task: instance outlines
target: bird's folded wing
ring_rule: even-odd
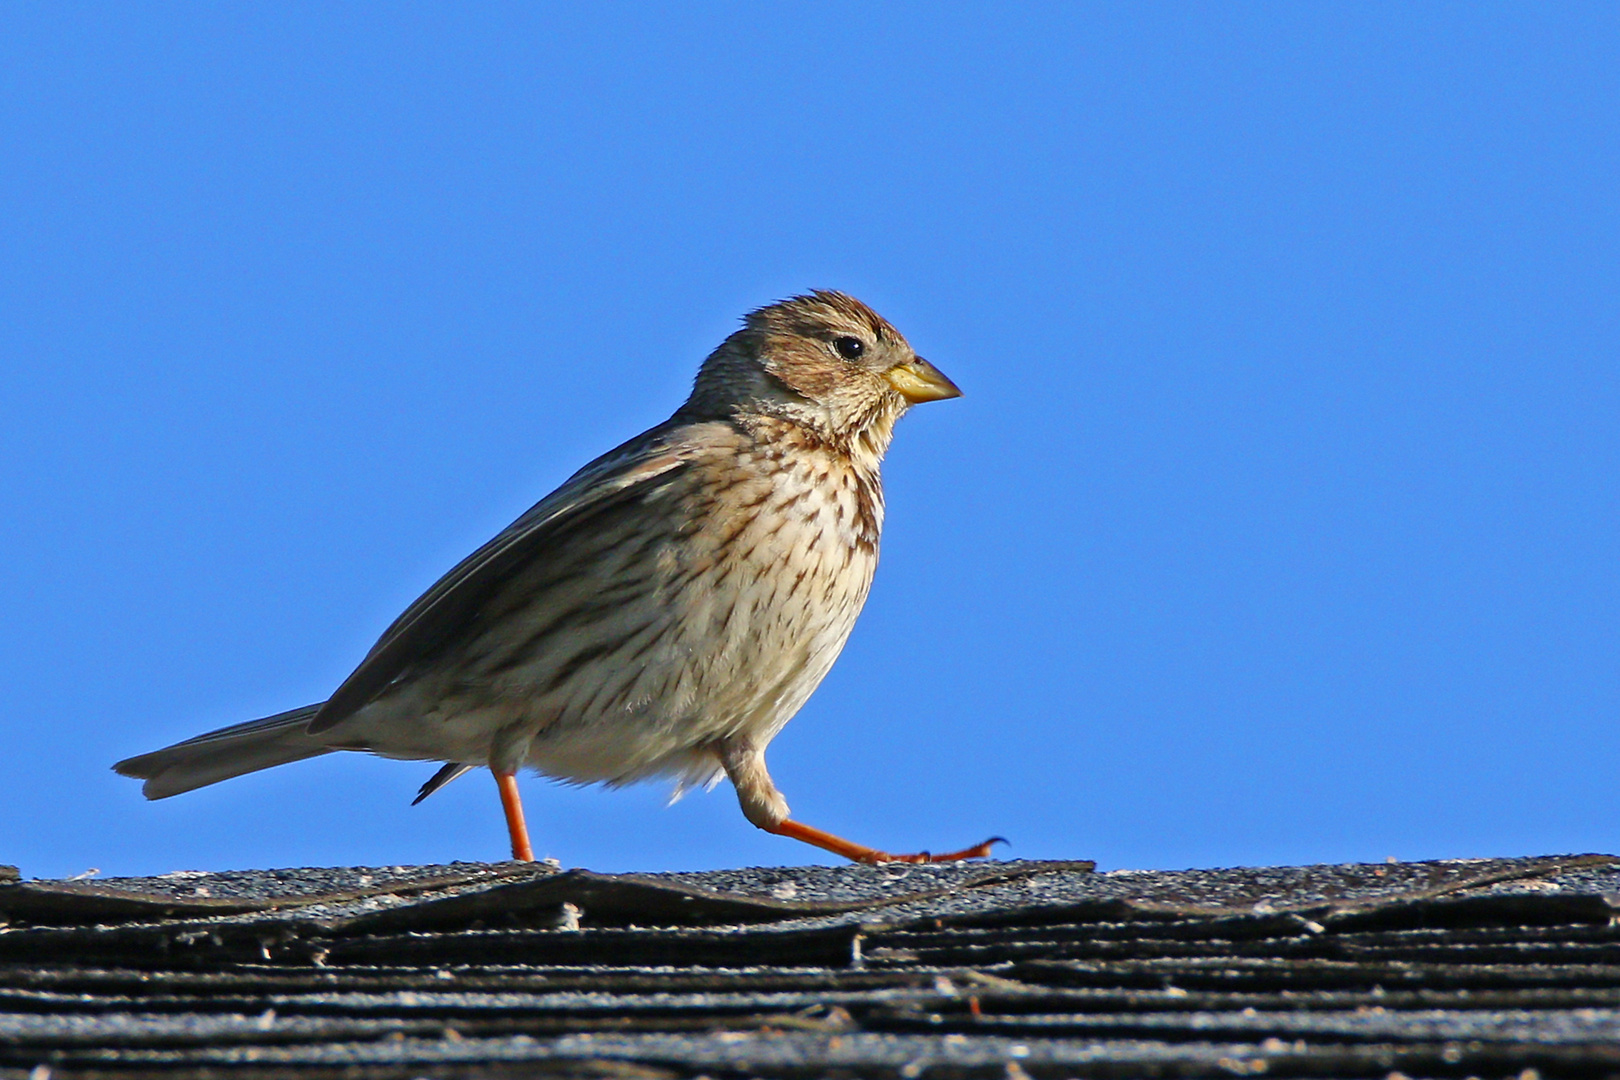
[[[592,462],[441,578],[389,627],[359,666],[320,709],[308,728],[311,735],[332,727],[354,713],[477,612],[479,608],[516,567],[542,554],[550,535],[590,514],[640,494],[648,483],[686,465],[688,448],[667,425],[649,431]]]

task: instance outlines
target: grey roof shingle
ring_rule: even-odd
[[[1169,872],[1092,873],[1089,864],[1033,862],[740,870],[697,874],[605,875],[518,864],[240,872],[84,882],[0,880],[0,1075],[24,1076],[43,1064],[59,1075],[405,1076],[574,1074],[610,1076],[886,1076],[1367,1075],[1620,1075],[1620,860],[1605,855],[1557,858]]]

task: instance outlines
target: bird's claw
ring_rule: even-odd
[[[1010,844],[1004,837],[994,836],[979,844],[958,851],[937,855],[925,851],[911,854],[896,855],[874,850],[871,855],[859,861],[877,864],[891,862],[916,863],[914,864],[952,862],[980,858],[990,858],[994,844]]]
[[[966,849],[939,855],[926,852],[896,855],[852,842],[796,821],[786,820],[767,827],[767,831],[800,840],[860,863],[877,864],[894,862],[915,863],[937,863],[989,857],[993,846],[998,843],[1009,843],[1005,838],[997,836]]]

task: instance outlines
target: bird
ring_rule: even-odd
[[[959,397],[960,389],[869,306],[843,292],[819,289],[753,310],[700,365],[690,395],[670,418],[592,461],[443,576],[397,618],[328,700],[212,732],[116,763],[117,773],[142,780],[146,798],[161,799],[252,772],[341,750],[445,764],[420,788],[416,803],[469,770],[487,766],[496,779],[515,861],[535,858],[515,777],[522,768],[565,782],[618,786],[656,778],[673,780],[676,794],[729,777],[746,820],[764,831],[803,841],[856,862],[937,862],[988,857],[999,837],[947,854],[891,854],[795,821],[766,768],[765,748],[820,684],[844,645],[869,594],[885,512],[880,467],[900,417],[917,404]]]

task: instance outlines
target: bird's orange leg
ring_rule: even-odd
[[[946,862],[989,857],[994,844],[1008,842],[1003,838],[995,837],[969,848],[939,855],[924,853],[896,855],[852,842],[813,827],[791,820],[786,802],[769,777],[762,750],[743,739],[733,737],[710,745],[712,750],[736,789],[741,809],[751,823],[765,831],[799,840],[857,862],[870,864],[892,862],[923,863]]]
[[[1004,838],[995,837],[972,847],[954,852],[935,855],[926,852],[896,855],[854,843],[819,829],[790,820],[784,820],[774,827],[767,827],[767,831],[800,840],[857,862],[874,864],[892,862],[919,863],[947,862],[989,857],[994,843],[1008,843]]]
[[[494,771],[494,775],[497,783],[511,840],[512,858],[517,861],[534,861],[534,856],[524,818],[524,814],[514,773]]]

